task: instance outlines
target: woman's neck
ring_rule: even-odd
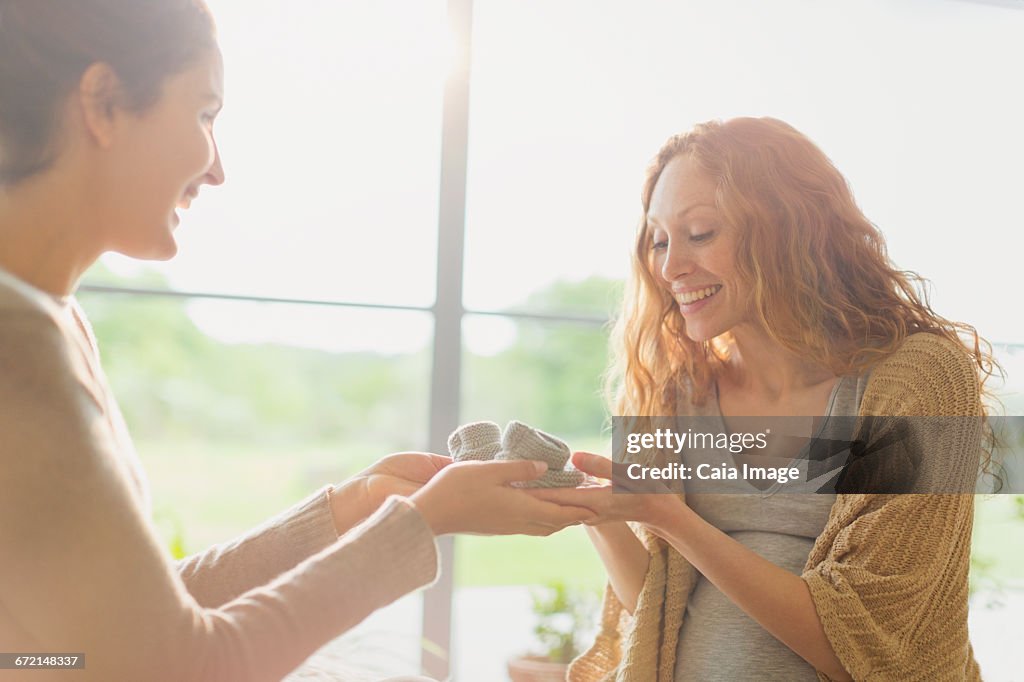
[[[768,402],[783,402],[793,395],[836,378],[835,374],[828,368],[813,362],[785,348],[771,337],[762,329],[745,326],[733,330],[734,347],[726,364],[729,382]]]
[[[94,231],[88,227],[89,219],[84,208],[89,206],[84,188],[65,180],[59,169],[52,169],[6,189],[0,188],[0,267],[34,287],[56,296],[67,296],[73,292],[82,276],[101,254],[103,250],[96,242]]]

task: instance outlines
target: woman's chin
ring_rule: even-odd
[[[148,256],[139,257],[146,260],[159,261],[166,261],[171,259],[177,254],[178,250],[177,242],[171,237],[165,242],[159,245],[154,245],[154,248]]]
[[[110,249],[116,252],[128,257],[140,260],[157,261],[166,261],[171,259],[177,254],[178,245],[169,229],[162,239],[156,239],[141,243],[130,244]]]
[[[712,328],[708,325],[697,324],[693,325],[688,324],[685,329],[685,333],[688,338],[695,343],[709,342],[722,334],[726,331],[717,327]]]

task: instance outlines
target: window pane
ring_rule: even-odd
[[[392,451],[422,449],[426,441],[430,321],[426,314],[351,311],[337,308],[82,294],[80,298],[95,328],[109,380],[118,399],[150,479],[156,512],[167,543],[177,542],[189,554],[241,534],[324,485],[337,482]],[[368,350],[376,341],[402,335],[414,339],[404,348]]]
[[[601,397],[601,377],[606,364],[607,337],[600,327],[569,323],[543,323],[469,315],[463,325],[466,348],[464,355],[462,421],[492,420],[503,427],[511,420],[518,420],[562,438],[574,449],[609,454],[604,426],[606,414]],[[541,584],[559,580],[594,586],[603,582],[603,570],[581,529],[568,529],[552,538],[510,538],[458,537],[456,581],[462,586],[517,584]]]
[[[472,315],[464,319],[462,422],[489,420],[503,426],[514,418],[563,438],[571,448],[609,454],[608,440],[604,433],[605,412],[600,393],[602,373],[606,363],[607,338],[602,326],[576,323],[526,321],[500,317]],[[505,660],[538,648],[533,632],[538,620],[531,606],[531,593],[559,582],[582,596],[596,609],[605,579],[604,569],[584,530],[575,526],[545,538],[518,536],[495,538],[460,535],[456,540],[456,560],[454,613],[455,671],[458,679],[505,679]],[[574,286],[564,285],[556,296],[562,301],[586,300],[598,289],[607,294],[608,281],[596,280]],[[500,624],[494,621],[494,613],[501,612]]]
[[[616,278],[625,277],[643,171],[663,140],[705,119],[764,114],[787,120],[815,140],[848,177],[865,212],[885,232],[894,261],[935,281],[934,307],[947,317],[969,321],[994,340],[1024,342],[1024,326],[1019,315],[1008,314],[1002,292],[1017,291],[1018,249],[999,247],[1015,243],[1023,209],[1017,198],[1024,179],[1019,160],[1024,154],[1024,90],[1015,86],[1024,56],[1024,12],[992,2],[897,3],[873,0],[854,4],[744,1],[669,3],[648,0],[626,3],[516,1],[479,3],[475,7],[465,303],[473,309],[500,309],[519,303],[557,279],[576,280],[595,274]]]
[[[974,591],[970,627],[978,659],[983,662],[983,672],[987,679],[1011,678],[1015,661],[1008,654],[1010,641],[1004,634],[1024,608],[1024,597],[1004,588],[1024,584],[1024,495],[989,495],[976,497],[972,555],[971,585]],[[1024,415],[1024,345],[995,347],[996,357],[1006,373],[1006,381],[993,385],[1007,415]],[[1024,480],[1024,471],[1020,467],[1021,443],[1008,443],[1007,447],[1015,448],[1018,456],[1009,460],[998,472],[1005,486],[1019,490]]]
[[[421,305],[432,304],[434,293],[441,98],[449,48],[442,0],[306,0],[302,2],[211,0],[225,61],[226,106],[217,123],[216,133],[228,181],[221,187],[205,187],[175,232],[181,246],[176,259],[159,267],[174,288],[268,296]],[[114,267],[127,267],[121,258],[107,257]]]
[[[1024,343],[1014,344],[996,344],[993,348],[995,358],[1000,364],[1005,374],[1005,378],[1001,381],[997,378],[992,380],[991,388],[995,390],[1005,409],[1005,415],[1024,415]]]
[[[606,355],[606,336],[600,326],[571,323],[543,323],[488,316],[467,316],[462,327],[465,341],[463,380],[462,421],[490,420],[502,426],[514,418],[563,438],[573,448],[609,454],[603,428],[605,413],[599,391]],[[595,602],[604,580],[604,569],[582,528],[569,528],[547,538],[518,536],[497,538],[461,536],[456,539],[455,610],[456,672],[464,679],[500,679],[504,674],[504,660],[533,646],[531,633],[535,624],[528,586],[543,586],[558,582],[590,594]],[[492,618],[497,608],[503,615],[499,631]]]

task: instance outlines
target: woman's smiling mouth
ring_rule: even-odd
[[[682,292],[673,292],[674,299],[682,306],[688,306],[711,297],[718,293],[721,289],[723,285],[712,285],[704,288]]]

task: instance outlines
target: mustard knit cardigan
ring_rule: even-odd
[[[959,494],[898,495],[838,494],[826,524],[810,552],[803,574],[825,632],[839,660],[855,680],[885,681],[892,680],[980,680],[967,629],[969,552],[973,517],[973,495]],[[675,673],[677,640],[689,593],[697,582],[698,572],[668,544],[640,526],[637,532],[650,554],[649,566],[635,613],[630,617],[609,586],[605,590],[601,629],[593,646],[573,662],[567,678],[571,682],[672,682]],[[977,416],[982,413],[977,373],[963,349],[934,334],[921,333],[910,336],[898,350],[874,367],[861,403],[860,415],[921,416]],[[978,462],[981,420],[969,420],[978,424],[976,432],[959,432],[953,442],[943,441],[942,456],[963,457],[967,467]],[[830,678],[819,672],[819,679],[825,682]]]

